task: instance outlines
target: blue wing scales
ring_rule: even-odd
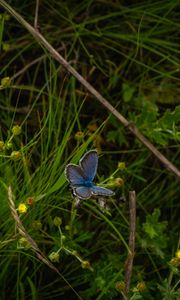
[[[85,180],[83,171],[80,166],[79,166],[72,164],[68,164],[65,169],[65,173],[68,180],[72,186],[77,185],[83,185]]]
[[[86,187],[82,186],[78,186],[80,187],[73,187],[73,194],[79,198],[81,199],[85,199],[84,200],[89,198],[93,195],[92,194],[91,188]]]
[[[97,195],[108,196],[113,196],[115,193],[111,190],[103,187],[97,186],[96,185],[92,187],[91,190],[93,195]]]
[[[84,175],[89,181],[93,181],[94,178],[96,174],[98,165],[98,158],[97,151],[95,150],[91,150],[85,154],[81,159],[79,164],[83,171]]]

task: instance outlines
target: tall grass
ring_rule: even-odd
[[[86,92],[82,86],[50,57],[48,53],[40,48],[26,30],[3,10],[0,22],[1,68],[1,79],[8,77],[15,78],[5,86],[1,80],[0,107],[1,126],[0,131],[0,140],[4,142],[0,154],[0,187],[1,191],[0,204],[0,299],[120,299],[123,295],[125,264],[128,252],[126,247],[129,235],[129,222],[128,191],[135,190],[137,194],[137,225],[136,248],[130,293],[128,299],[179,299],[179,258],[174,256],[179,246],[179,186],[176,180],[152,157],[150,153],[96,103],[93,97]],[[179,55],[178,39],[179,33],[178,16],[178,1],[136,1],[132,3],[113,1],[53,1],[42,1],[39,8],[39,20],[40,30],[54,47],[59,48],[63,56],[115,106],[129,119],[135,121],[141,129],[174,163],[178,164],[179,146],[179,129],[176,121],[179,115],[178,106],[178,81]],[[97,178],[98,183],[107,182],[115,191],[117,196],[106,201],[111,210],[103,211],[95,200],[85,200],[77,210],[63,171],[68,162],[78,163],[84,152],[95,147],[99,150],[99,164]],[[17,210],[20,203],[25,203],[28,208],[27,213],[19,215],[23,225],[45,255],[59,269],[60,276],[51,270],[31,251],[30,246],[19,234],[8,204],[7,188],[11,185]],[[26,18],[31,24],[34,20],[35,2],[8,1],[10,5]],[[12,130],[16,124],[22,127],[22,134],[13,136]],[[19,157],[12,158],[12,151],[18,151]],[[58,253],[60,257],[53,261],[52,253]],[[118,162],[125,162],[126,167],[118,168]]]

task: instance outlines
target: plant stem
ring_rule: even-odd
[[[130,230],[129,237],[129,251],[125,264],[125,289],[124,293],[126,297],[128,297],[131,279],[133,266],[133,262],[135,250],[135,242],[136,224],[136,195],[135,191],[130,191],[129,194],[129,232]]]
[[[38,32],[39,30],[38,19],[39,5],[39,0],[36,0],[35,16],[34,21],[34,27]]]

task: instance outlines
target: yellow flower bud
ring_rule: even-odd
[[[2,44],[2,47],[4,51],[8,51],[10,48],[10,44],[5,42],[5,43]]]
[[[9,21],[11,17],[12,16],[6,13],[4,15],[4,19],[7,21]]]
[[[180,265],[180,259],[176,257],[175,257],[171,259],[170,264],[175,267],[179,267]]]
[[[124,183],[124,180],[123,179],[118,177],[119,178],[110,177],[107,183],[109,186],[121,187]]]
[[[5,149],[5,145],[3,141],[0,141],[0,151],[4,151]]]
[[[18,248],[22,248],[27,249],[31,248],[31,246],[27,239],[25,237],[21,237],[18,241]]]
[[[124,184],[124,180],[121,178],[115,178],[115,180],[114,185],[118,187],[120,187]]]
[[[21,134],[21,126],[17,125],[15,125],[14,127],[13,125],[12,131],[13,135],[17,135]]]
[[[36,230],[41,230],[42,228],[42,223],[39,221],[37,220],[32,223],[32,227]]]
[[[13,146],[12,142],[7,142],[5,146],[7,150],[14,148],[13,147]]]
[[[125,162],[118,162],[118,169],[120,170],[124,170],[126,167]]]
[[[65,230],[69,231],[71,229],[70,225],[66,225],[65,228]]]
[[[58,252],[53,252],[49,255],[49,259],[53,262],[59,262],[59,257],[60,257]]]
[[[1,86],[6,87],[10,86],[11,82],[11,78],[9,77],[5,77],[1,79]]]
[[[29,205],[33,205],[34,203],[34,197],[29,197],[26,199],[26,203]]]
[[[92,123],[87,126],[89,131],[91,132],[95,132],[96,131],[98,127],[96,123]]]
[[[146,285],[145,282],[141,281],[143,282],[139,282],[137,285],[138,292],[139,290],[140,292],[146,289]]]
[[[115,283],[115,288],[119,291],[123,291],[125,288],[125,282],[123,281],[119,281]]]
[[[24,214],[27,212],[28,206],[27,208],[26,204],[22,203],[20,205],[19,203],[18,209],[19,213]]]
[[[66,240],[66,236],[64,235],[61,236],[62,241],[65,241]]]
[[[22,156],[20,151],[12,151],[11,156],[12,159],[15,160],[19,160],[21,157]]]
[[[58,227],[62,224],[62,219],[61,218],[56,216],[53,221],[54,225]]]
[[[78,141],[81,141],[84,137],[84,133],[81,131],[77,131],[75,135],[75,139]]]
[[[82,261],[81,263],[81,267],[84,269],[89,269],[90,267],[90,262],[88,261]]]

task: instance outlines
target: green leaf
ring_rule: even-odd
[[[143,224],[143,228],[146,233],[151,237],[149,238],[153,238],[158,235],[157,234],[157,233],[154,228],[152,224],[148,223],[144,223],[146,224]]]
[[[123,83],[122,87],[123,93],[123,99],[125,102],[129,102],[132,98],[133,95],[135,91],[135,87],[132,86],[126,83]]]
[[[160,211],[159,209],[155,209],[153,213],[151,215],[147,215],[146,220],[146,222],[142,224],[142,228],[144,233],[142,238],[141,239],[141,244],[142,248],[147,248],[153,252],[153,253],[162,258],[164,257],[164,251],[163,251],[167,246],[168,237],[164,232],[167,226],[167,222],[162,221],[161,223],[159,220],[160,215]]]

